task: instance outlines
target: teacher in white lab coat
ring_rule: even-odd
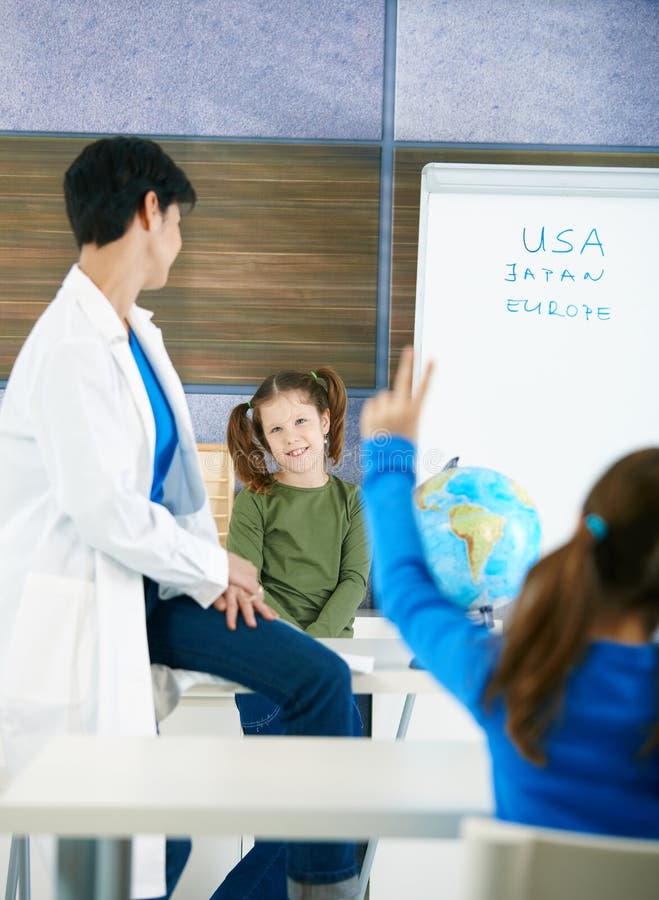
[[[290,734],[351,735],[351,677],[342,661],[308,637],[279,622],[264,602],[254,566],[220,548],[205,492],[184,392],[149,312],[135,305],[141,291],[162,288],[181,246],[180,211],[195,204],[195,192],[183,171],[152,141],[121,137],[101,139],[86,147],[65,174],[66,210],[81,253],[58,293],[33,328],[15,362],[0,411],[0,716],[5,754],[13,770],[25,763],[55,733],[156,734],[149,661],[224,675],[268,696],[281,705]],[[288,896],[313,896],[308,885],[320,882],[324,897],[352,897],[357,887],[352,844],[309,845],[289,845]],[[170,897],[190,851],[186,842],[169,842],[165,880],[164,845],[151,838],[135,850],[133,897]]]

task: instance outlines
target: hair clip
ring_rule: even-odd
[[[602,517],[596,514],[589,514],[585,516],[584,523],[586,527],[597,543],[602,541],[607,537],[609,530],[607,523]]]
[[[252,409],[252,404],[250,399],[249,401],[248,399],[247,404],[248,409]]]
[[[314,380],[318,381],[318,377],[316,373],[312,370],[311,369],[309,373],[314,379]]]

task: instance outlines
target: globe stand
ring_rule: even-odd
[[[468,617],[475,625],[485,625],[489,630],[493,630],[495,627],[493,611],[493,605],[482,601],[478,601],[478,606],[474,605],[468,609]]]
[[[479,607],[478,610],[482,617],[482,621],[490,630],[494,628],[493,606],[487,604]]]

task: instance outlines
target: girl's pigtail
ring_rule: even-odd
[[[271,478],[267,465],[263,448],[255,441],[253,425],[247,413],[250,407],[248,403],[243,403],[235,407],[231,413],[227,428],[227,443],[237,476],[245,485],[248,489],[256,493],[266,493],[270,485]]]
[[[539,765],[546,761],[541,744],[548,727],[557,715],[567,677],[585,650],[597,603],[597,597],[601,589],[593,555],[594,537],[582,526],[569,542],[538,562],[530,571],[517,603],[515,611],[498,664],[486,690],[485,701],[493,701],[499,694],[503,697],[507,711],[507,732],[523,756]]]
[[[344,382],[336,372],[330,367],[321,367],[315,370],[318,377],[324,381],[327,387],[328,404],[330,415],[330,425],[328,455],[335,465],[339,464],[342,458],[345,435],[345,424],[347,405],[347,392]]]
[[[507,728],[510,736],[522,754],[534,762],[543,762],[542,740],[555,717],[571,672],[580,662],[597,622],[616,621],[632,615],[643,624],[649,641],[659,622],[659,448],[646,448],[623,457],[601,476],[584,502],[583,516],[572,540],[539,562],[530,572],[517,603],[501,654],[485,694],[486,700],[502,697],[507,708]],[[659,722],[650,722],[643,752],[648,752],[659,743]]]

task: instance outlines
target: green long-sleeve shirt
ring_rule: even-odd
[[[330,475],[328,483],[318,488],[300,488],[274,482],[268,494],[259,494],[243,489],[237,496],[231,516],[227,544],[229,550],[251,561],[259,571],[267,602],[286,620],[298,625],[314,637],[352,637],[355,612],[364,596],[370,563],[362,513],[362,502],[359,487]]]

